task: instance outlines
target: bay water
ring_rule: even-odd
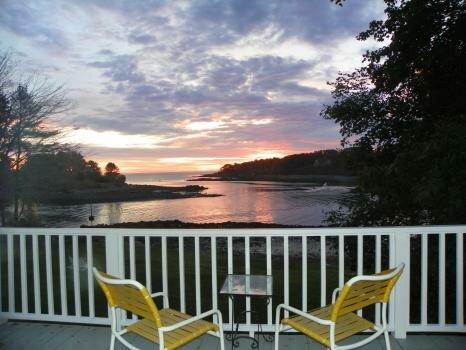
[[[217,197],[205,197],[178,199],[136,201],[77,205],[41,205],[37,207],[37,213],[45,226],[54,227],[78,227],[83,224],[90,224],[88,219],[91,213],[95,219],[93,224],[111,224],[125,222],[152,221],[157,220],[180,220],[186,222],[200,223],[233,221],[240,222],[257,222],[312,226],[320,226],[325,225],[324,220],[328,211],[341,208],[345,210],[345,203],[352,198],[351,188],[344,186],[325,186],[308,183],[298,183],[255,181],[185,181],[196,175],[191,173],[160,173],[156,174],[127,174],[127,182],[131,184],[147,184],[165,186],[201,185],[209,188],[204,193],[222,195]]]

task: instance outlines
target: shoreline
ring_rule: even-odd
[[[213,174],[206,174],[197,176],[186,180],[191,182],[198,181],[228,181],[232,182],[237,181],[264,181],[275,182],[298,183],[309,183],[317,185],[324,185],[324,184],[336,186],[356,186],[359,178],[355,176],[337,175],[279,175],[241,176],[224,176],[215,173]]]
[[[188,222],[184,222],[180,220],[155,220],[153,221],[125,222],[112,224],[84,225],[79,226],[82,228],[171,228],[176,229],[180,228],[199,229],[227,228],[231,229],[244,228],[310,228],[313,226],[289,225],[272,223],[254,222],[237,222],[233,221],[217,222],[200,223]]]

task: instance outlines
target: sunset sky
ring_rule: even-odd
[[[80,144],[84,155],[101,163],[114,160],[124,173],[187,171],[200,172],[219,168],[223,164],[338,147],[339,143],[338,127],[332,122],[324,120],[318,115],[324,103],[331,103],[330,88],[325,82],[336,78],[338,71],[349,71],[361,65],[361,54],[374,46],[374,42],[358,42],[354,37],[367,27],[370,20],[383,18],[383,0],[347,0],[342,8],[326,0],[294,1],[269,0],[218,1],[50,0],[42,1],[0,0],[0,49],[13,51],[23,76],[33,73],[46,76],[55,83],[65,85],[73,105],[72,109],[56,121],[65,132],[67,141]]]

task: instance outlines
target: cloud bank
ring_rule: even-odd
[[[120,161],[122,170],[139,171],[214,168],[226,160],[237,161],[247,160],[262,154],[286,154],[338,146],[338,127],[318,116],[323,104],[332,103],[326,81],[334,79],[339,71],[349,70],[361,64],[361,53],[375,43],[359,43],[354,38],[358,32],[364,30],[371,19],[382,18],[383,1],[351,0],[341,8],[328,1],[185,1],[82,0],[78,1],[23,1],[3,0],[0,15],[1,49],[11,48],[23,57],[22,66],[25,71],[45,73],[53,80],[66,85],[77,107],[59,121],[66,127],[73,127],[68,139],[81,143],[86,151],[96,159]],[[136,158],[142,161],[134,166]]]

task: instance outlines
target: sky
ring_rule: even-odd
[[[124,173],[188,171],[199,173],[218,169],[224,164],[339,147],[338,125],[319,116],[323,105],[332,103],[328,81],[334,80],[339,72],[348,72],[361,65],[363,52],[378,45],[373,42],[358,42],[354,36],[367,28],[370,21],[383,18],[383,0],[347,0],[342,8],[327,0],[262,0],[200,1],[72,0],[0,0],[0,50],[13,52],[22,76],[38,75],[66,88],[72,107],[67,113],[55,117],[54,121],[64,133],[64,141],[78,144],[86,158],[96,160],[103,167],[107,161],[114,161]]]

